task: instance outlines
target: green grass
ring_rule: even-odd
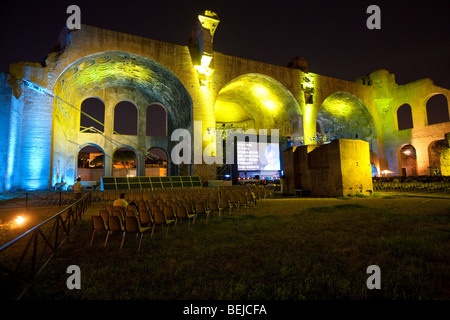
[[[86,215],[72,238],[72,243],[64,247],[57,260],[48,266],[34,291],[33,299],[77,299],[116,300],[129,299],[152,300],[217,299],[243,300],[254,299],[294,300],[337,299],[450,299],[450,206],[445,199],[403,198],[350,198],[344,204],[341,199],[274,199],[261,201],[256,208],[242,209],[222,218],[210,217],[207,225],[203,217],[188,228],[186,223],[170,228],[168,236],[164,239],[165,229],[157,228],[153,239],[146,233],[140,252],[136,252],[138,241],[133,235],[127,236],[123,250],[119,250],[120,238],[117,234],[104,246],[105,233],[101,235],[91,248],[89,244],[92,233],[90,215]],[[66,286],[66,267],[74,264],[81,268],[81,290],[69,290]],[[381,268],[381,290],[370,290],[366,287],[367,267],[374,264]],[[89,214],[97,212],[100,204],[94,203]]]

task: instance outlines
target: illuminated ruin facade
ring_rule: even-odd
[[[279,129],[281,150],[291,145],[314,145],[319,140],[327,142],[336,138],[364,140],[369,144],[370,160],[379,175],[389,170],[394,175],[419,175],[430,174],[431,167],[440,167],[440,151],[434,148],[450,129],[448,118],[450,90],[435,85],[429,78],[402,85],[396,84],[394,75],[385,70],[377,70],[352,82],[328,77],[309,72],[307,64],[302,58],[292,59],[286,68],[223,54],[213,50],[214,32],[220,22],[218,16],[211,12],[203,12],[195,25],[186,46],[177,45],[85,25],[79,30],[61,32],[58,51],[49,54],[44,64],[23,62],[11,64],[9,74],[0,74],[0,96],[2,137],[0,187],[3,191],[37,189],[47,189],[64,179],[70,185],[77,176],[77,157],[80,150],[87,145],[97,146],[104,154],[104,176],[112,176],[112,154],[119,148],[128,147],[136,153],[137,162],[136,175],[145,175],[145,160],[149,150],[156,147],[167,153],[168,175],[195,174],[206,180],[216,179],[216,166],[206,164],[191,164],[176,166],[171,164],[171,151],[178,141],[171,141],[171,134],[178,128],[184,128],[193,133],[194,121],[202,121],[203,149],[208,145],[208,135],[214,128]],[[91,97],[100,100],[104,106],[103,119],[94,119],[102,125],[100,130],[80,128],[82,102]],[[115,123],[122,120],[115,117],[115,107],[122,101],[130,102],[135,106],[136,134],[114,134]],[[165,136],[154,136],[146,132],[147,113],[155,106],[165,109]],[[447,116],[439,123],[429,123],[428,101],[436,96],[442,96]],[[398,118],[401,111],[410,116],[410,125],[399,124]],[[40,93],[30,88],[24,79],[46,90]]]

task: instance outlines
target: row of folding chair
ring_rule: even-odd
[[[374,190],[396,191],[413,192],[450,192],[450,182],[446,181],[425,182],[417,181],[407,181],[403,182],[395,181],[374,181],[373,186]]]
[[[256,202],[271,195],[263,189],[237,188],[206,188],[200,192],[197,188],[196,192],[189,190],[183,190],[148,193],[143,194],[150,194],[148,197],[128,197],[128,200],[134,201],[136,205],[130,205],[126,208],[120,207],[116,207],[111,204],[106,204],[104,209],[101,209],[98,216],[93,216],[93,232],[91,242],[91,246],[96,234],[102,231],[107,231],[106,241],[104,245],[107,245],[108,239],[113,232],[122,232],[122,241],[120,247],[121,249],[127,233],[136,233],[140,238],[138,250],[140,250],[143,234],[151,229],[151,238],[153,238],[154,230],[156,225],[166,226],[166,238],[171,224],[177,225],[178,221],[188,220],[188,228],[192,220],[195,224],[195,219],[202,216],[206,217],[206,224],[210,215],[217,213],[220,219],[223,212],[231,213],[231,211],[256,205]]]
[[[34,204],[39,205],[55,205],[59,204],[63,205],[65,204],[69,204],[74,200],[74,196],[72,192],[50,192],[48,193],[44,193],[30,194],[30,201],[33,201]]]
[[[181,198],[180,197],[193,199],[199,197],[218,198],[220,193],[224,192],[235,191],[239,193],[242,192],[251,192],[257,200],[262,199],[266,199],[271,197],[271,191],[267,188],[260,188],[253,186],[231,186],[227,187],[219,187],[197,188],[193,189],[189,188],[172,188],[152,190],[126,190],[128,191],[114,190],[103,191],[97,190],[93,190],[91,194],[92,201],[101,201],[112,202],[118,198],[121,193],[125,193],[125,198],[128,202],[137,201],[146,201],[160,199],[172,199],[175,197]]]
[[[99,209],[99,215],[92,215],[92,222],[93,232],[91,240],[91,247],[93,242],[95,235],[105,230],[107,233],[104,245],[106,247],[109,238],[111,234],[117,232],[122,233],[122,238],[120,246],[120,249],[122,249],[127,233],[135,234],[140,236],[138,250],[139,252],[141,246],[143,234],[151,230],[151,238],[153,238],[154,230],[156,225],[167,225],[166,238],[170,224],[174,223],[175,219],[168,217],[161,211],[155,211],[151,214],[143,208],[137,212],[137,208],[128,208],[114,207],[111,214],[109,209]]]

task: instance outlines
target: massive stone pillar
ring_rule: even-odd
[[[193,139],[194,150],[201,145],[201,153],[209,146],[214,138],[216,125],[214,114],[214,102],[216,97],[216,93],[211,87],[211,81],[214,71],[213,37],[219,22],[219,17],[213,12],[209,11],[205,11],[198,16],[198,20],[194,26],[188,41],[188,45],[193,65],[196,70],[199,81],[200,89],[197,96],[193,98],[195,112],[194,113],[194,121],[201,121],[201,132],[194,132]],[[197,158],[195,160],[195,155],[200,153],[198,149],[196,154],[194,151],[194,174],[201,176],[202,181],[208,180],[212,180],[216,178],[216,164],[207,164]]]
[[[440,157],[441,173],[442,175],[446,176],[450,176],[450,132],[449,132],[445,134],[445,138],[447,141],[449,146],[444,148],[441,153]]]

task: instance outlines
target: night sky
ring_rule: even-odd
[[[71,3],[81,7],[81,23],[181,45],[185,46],[197,14],[206,9],[216,11],[221,21],[214,37],[214,50],[222,53],[277,65],[285,66],[292,57],[303,56],[309,63],[310,71],[323,75],[353,81],[358,77],[383,67],[395,74],[397,83],[401,84],[427,77],[431,78],[435,84],[450,89],[450,44],[449,39],[450,1],[372,1],[250,1],[246,0],[234,1],[135,1],[20,1],[11,1],[1,10],[0,29],[0,71],[8,71],[10,63],[19,61],[40,62],[52,51],[60,31],[64,26],[69,15],[65,10]],[[377,4],[381,10],[381,30],[370,30],[365,26],[368,15],[365,11],[370,4]]]

